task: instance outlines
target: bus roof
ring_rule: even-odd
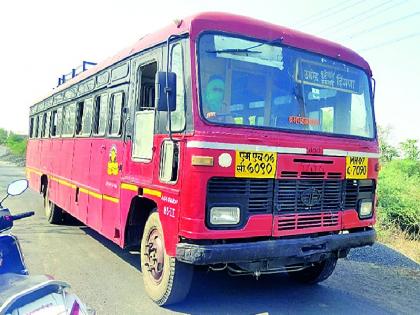
[[[228,32],[271,41],[281,39],[283,44],[321,54],[353,64],[363,69],[370,75],[372,74],[369,64],[359,55],[355,52],[339,44],[298,31],[274,24],[251,18],[232,14],[216,12],[205,12],[190,16],[181,20],[175,21],[170,25],[154,33],[145,35],[132,45],[124,49],[118,53],[86,71],[85,71],[56,88],[50,93],[40,100],[41,101],[89,77],[114,64],[148,48],[152,47],[167,40],[170,35],[177,35],[189,33],[192,40],[195,41],[201,32],[207,30],[212,30]]]

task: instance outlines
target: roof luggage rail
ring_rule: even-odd
[[[72,78],[73,78],[79,74],[87,70],[89,66],[94,66],[98,64],[94,62],[84,61],[83,61],[81,65],[75,68],[73,68],[71,72],[64,74],[60,77],[58,79],[58,83],[57,87],[63,84]]]

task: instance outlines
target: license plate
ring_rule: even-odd
[[[276,170],[277,162],[277,152],[266,152],[244,151],[236,151],[235,166],[235,177],[258,178],[274,178]]]
[[[366,157],[357,157],[347,156],[346,159],[346,178],[349,179],[365,179],[367,178],[368,170],[368,158]]]

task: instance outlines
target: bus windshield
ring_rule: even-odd
[[[369,81],[365,72],[348,64],[323,56],[284,46],[274,43],[266,43],[248,39],[218,34],[206,33],[200,37],[198,49],[199,53],[200,95],[201,111],[205,119],[211,123],[222,124],[251,126],[255,128],[265,128],[370,138],[374,137],[373,117]]]

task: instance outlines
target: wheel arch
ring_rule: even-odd
[[[130,203],[129,212],[127,216],[124,234],[124,248],[131,247],[139,247],[146,222],[149,216],[152,212],[157,210],[157,205],[155,201],[151,199],[139,196],[134,196]]]
[[[46,196],[48,184],[48,176],[46,174],[42,174],[41,176],[40,183],[39,193],[43,195],[44,198]]]

